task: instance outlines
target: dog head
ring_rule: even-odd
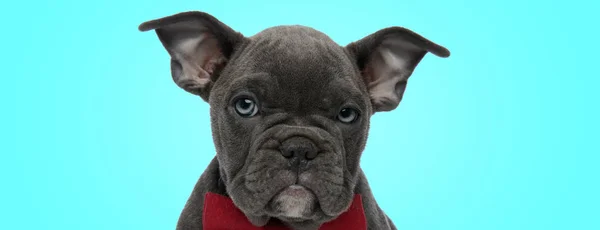
[[[210,104],[211,125],[222,179],[232,200],[255,225],[265,225],[270,218],[277,218],[291,225],[297,225],[326,222],[336,217],[348,208],[352,200],[359,170],[359,161],[367,139],[370,116],[376,112],[393,110],[400,104],[409,76],[426,53],[430,52],[441,57],[449,57],[448,50],[407,29],[399,27],[385,28],[344,47],[337,44],[326,35],[311,28],[300,26],[281,26],[269,28],[251,37],[240,34],[210,15],[202,12],[187,12],[143,23],[140,27],[141,31],[154,30],[171,57],[171,71],[174,82],[186,91],[199,96]]]

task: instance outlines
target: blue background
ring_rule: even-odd
[[[188,10],[205,10],[248,37],[267,27],[284,24],[302,24],[321,30],[343,45],[388,26],[405,26],[450,49],[453,55],[446,60],[428,54],[414,73],[400,107],[393,112],[377,114],[373,117],[371,134],[362,162],[377,200],[400,229],[487,229],[600,229],[599,126],[598,19],[599,4],[592,1],[475,1],[307,1],[190,1],[180,0],[90,1],[61,0],[57,1],[5,1],[0,4],[1,36],[0,100],[2,109],[0,124],[0,229],[172,229],[197,179],[214,154],[209,122],[209,107],[198,98],[179,89],[172,81],[169,70],[169,58],[154,33],[137,32],[138,23]]]

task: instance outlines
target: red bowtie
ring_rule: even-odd
[[[290,229],[279,223],[274,222],[262,227],[257,227],[251,224],[244,214],[236,207],[231,199],[225,196],[208,192],[205,197],[202,222],[203,221],[203,230],[286,230]],[[352,204],[348,210],[335,219],[322,225],[319,229],[322,230],[366,230],[366,220],[360,195],[355,195]]]

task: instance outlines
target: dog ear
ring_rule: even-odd
[[[426,53],[430,52],[440,57],[447,57],[451,54],[447,49],[430,41],[427,39],[405,28],[399,27],[390,27],[376,32],[346,46],[346,48],[353,57],[361,73],[363,79],[368,88],[371,99],[375,112],[382,111],[390,111],[396,108],[400,102],[405,90],[408,78]]]
[[[191,93],[199,96],[208,101],[210,90],[219,73],[227,63],[235,48],[241,44],[246,38],[241,34],[235,31],[212,16],[203,12],[186,12],[142,23],[139,27],[139,31],[144,31],[155,30],[161,43],[171,56],[171,72],[173,80],[178,86]]]

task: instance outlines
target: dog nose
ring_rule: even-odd
[[[306,138],[302,137],[293,137],[284,141],[280,146],[280,150],[282,155],[287,158],[297,158],[309,160],[316,158],[318,151],[316,147],[312,141]]]

